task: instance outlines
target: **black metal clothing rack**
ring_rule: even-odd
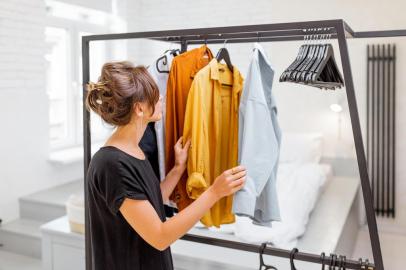
[[[367,166],[355,93],[348,50],[347,38],[366,38],[406,36],[406,30],[354,32],[343,20],[322,20],[318,21],[311,21],[224,27],[222,27],[156,31],[110,34],[86,36],[82,37],[83,93],[83,103],[84,105],[87,92],[85,87],[89,80],[89,45],[91,41],[99,41],[143,38],[161,41],[168,41],[180,44],[182,51],[186,51],[189,44],[206,44],[225,43],[241,43],[256,42],[259,38],[261,42],[292,41],[303,40],[305,36],[309,34],[308,29],[317,30],[317,34],[330,34],[332,39],[338,40],[340,54],[353,133],[361,184],[373,253],[374,264],[369,265],[378,270],[384,270],[371,189],[368,175]],[[86,231],[89,231],[86,174],[91,158],[90,114],[83,105],[84,172],[85,180],[85,221]],[[260,246],[251,244],[187,234],[181,238],[184,240],[258,253]],[[322,264],[320,255],[297,252],[294,259]],[[265,247],[264,254],[288,258],[291,251],[271,247]],[[86,255],[86,270],[92,270],[90,255],[90,242],[89,235],[85,233]],[[359,269],[360,265],[358,261],[347,260],[346,269]],[[327,262],[332,258],[327,255],[323,261]]]

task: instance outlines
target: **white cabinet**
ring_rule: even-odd
[[[46,224],[41,227],[42,237],[42,252],[43,270],[85,270],[85,258],[84,239],[84,235],[70,232],[69,224],[67,218],[68,217],[62,217]]]

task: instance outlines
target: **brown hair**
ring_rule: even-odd
[[[159,91],[155,82],[144,66],[139,66],[135,67],[131,62],[125,61],[121,62],[109,62],[104,64],[102,68],[101,75],[97,83],[88,82],[87,86],[88,94],[86,100],[86,105],[88,110],[92,110],[96,113],[101,116],[104,121],[112,125],[119,126],[128,124],[130,122],[134,103],[141,102],[146,102],[152,109],[152,114],[154,113],[155,105],[158,101],[159,97]]]

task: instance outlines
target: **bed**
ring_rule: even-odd
[[[319,254],[323,251],[327,254],[331,252],[351,256],[359,225],[359,208],[358,201],[359,179],[356,172],[356,163],[355,159],[322,158],[322,136],[318,134],[295,134],[284,135],[285,146],[282,145],[280,161],[277,179],[277,187],[282,218],[282,222],[272,222],[272,228],[254,225],[248,217],[237,217],[234,224],[223,225],[218,229],[213,227],[208,229],[198,222],[188,233],[244,242],[253,243],[267,242],[276,247],[288,249],[296,247],[303,251]],[[181,264],[183,258],[194,258],[196,262],[210,260],[255,270],[258,265],[258,255],[251,253],[183,241],[177,241],[172,247],[174,258]],[[279,258],[272,257],[272,261],[277,265],[286,265],[286,260]],[[298,262],[302,269],[312,269],[312,265]],[[218,254],[222,254],[221,258]]]

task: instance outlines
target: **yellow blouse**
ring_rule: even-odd
[[[187,193],[190,198],[196,199],[212,184],[216,177],[226,170],[237,165],[238,159],[238,110],[243,84],[243,79],[238,69],[233,65],[233,72],[224,64],[219,63],[214,57],[209,64],[198,72],[195,76],[189,92],[187,101],[183,134],[184,140],[191,139],[187,168],[189,177],[186,184]],[[232,209],[232,195],[221,199],[204,215],[201,221],[204,225],[218,227],[222,224],[233,223],[235,219]]]

